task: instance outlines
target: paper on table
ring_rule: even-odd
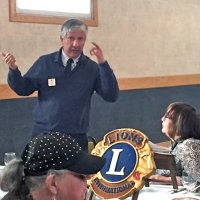
[[[179,198],[175,198],[171,200],[199,200],[199,199],[191,197],[181,197]]]
[[[151,147],[153,151],[153,152],[164,153],[170,153],[171,148],[169,147],[164,147],[156,144],[150,141],[148,142]]]
[[[0,165],[0,170],[4,168],[6,166]]]

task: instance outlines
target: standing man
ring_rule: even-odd
[[[83,50],[86,40],[88,29],[87,25],[78,19],[71,19],[62,24],[60,38],[62,46],[58,51],[42,56],[37,60],[35,62],[23,77],[16,63],[15,57],[9,53],[1,53],[4,61],[9,65],[8,82],[9,86],[20,96],[27,96],[38,90],[38,101],[34,113],[34,118],[33,137],[42,133],[54,131],[67,133],[74,137],[83,149],[87,151],[87,134],[89,127],[89,116],[91,104],[91,99],[94,92],[96,92],[105,100],[111,102],[116,102],[119,92],[118,84],[115,76],[107,61],[104,58],[102,50],[96,43],[92,42],[93,47],[90,51],[91,55],[96,57],[97,63],[90,59],[90,58],[83,54]]]

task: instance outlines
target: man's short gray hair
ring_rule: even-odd
[[[60,34],[62,38],[65,37],[66,34],[75,29],[81,29],[87,36],[88,29],[87,25],[84,22],[77,19],[72,19],[65,21],[62,26],[61,29],[61,34]]]

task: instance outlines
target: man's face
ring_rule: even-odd
[[[56,196],[58,200],[85,200],[86,191],[87,187],[87,181],[88,177],[74,173],[67,173],[63,175],[58,177],[57,184],[57,194]]]
[[[77,28],[78,29],[73,29],[73,30],[66,34],[64,38],[60,37],[63,48],[64,51],[66,55],[70,58],[76,58],[82,53],[85,43],[86,39],[86,35],[82,30]]]

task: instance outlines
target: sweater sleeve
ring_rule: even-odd
[[[36,89],[30,78],[26,77],[27,76],[22,76],[20,70],[18,68],[15,70],[9,69],[8,76],[7,80],[10,87],[14,92],[20,96],[28,96],[33,93]]]
[[[96,87],[95,89],[98,94],[105,100],[109,102],[114,102],[117,100],[119,93],[119,89],[117,80],[114,74],[112,69],[110,67],[107,61],[104,63],[99,65],[99,75],[97,80]]]

